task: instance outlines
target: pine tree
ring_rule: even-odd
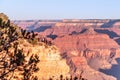
[[[6,26],[10,26],[10,20],[8,20],[6,24]]]
[[[0,18],[0,26],[2,26],[2,18]]]

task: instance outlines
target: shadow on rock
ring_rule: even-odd
[[[100,71],[108,75],[109,75],[113,76],[117,78],[117,80],[120,80],[120,58],[116,58],[116,60],[118,64],[112,65],[111,69],[102,69],[98,70]]]

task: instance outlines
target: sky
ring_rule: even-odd
[[[120,19],[120,0],[0,0],[0,13],[4,13],[9,16],[10,19],[13,20],[23,20],[40,19]]]

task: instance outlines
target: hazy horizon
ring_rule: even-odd
[[[114,1],[116,0],[99,0],[100,1],[92,0],[73,0],[59,0],[61,1],[55,0],[37,0],[18,0],[20,1],[14,0],[0,0],[0,12],[3,13],[7,14],[11,20],[47,20],[45,19],[49,20],[64,19],[120,19],[120,8],[119,10],[120,4],[119,6],[120,1],[118,0]]]

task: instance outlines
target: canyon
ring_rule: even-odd
[[[119,64],[120,58],[120,31],[119,33],[120,27],[120,20],[116,19],[117,20],[104,19],[106,20],[98,19],[77,20],[72,19],[74,20],[18,20],[12,21],[12,24],[16,24],[17,26],[17,31],[19,31],[18,26],[24,30],[28,32],[34,31],[34,32],[38,34],[36,38],[41,38],[42,35],[42,42],[38,42],[38,44],[37,45],[33,45],[29,43],[26,39],[20,38],[16,41],[20,43],[19,46],[19,50],[23,49],[23,51],[25,55],[29,52],[30,52],[29,56],[25,58],[26,60],[27,61],[33,53],[38,55],[40,59],[40,61],[37,66],[41,69],[37,72],[33,74],[35,75],[39,75],[39,80],[47,79],[50,77],[58,78],[58,76],[62,74],[66,76],[70,77],[70,75],[75,76],[81,76],[86,79],[89,80],[120,80],[119,73],[119,68],[120,62]],[[14,53],[13,47],[12,47],[7,50],[11,53]],[[17,75],[21,73],[21,71],[18,71],[14,73]],[[46,44],[48,40],[49,41],[50,41],[52,45]],[[1,29],[3,31],[8,29]],[[14,45],[15,42],[10,43]],[[0,52],[4,54],[4,51]],[[5,38],[7,34],[6,33]]]

